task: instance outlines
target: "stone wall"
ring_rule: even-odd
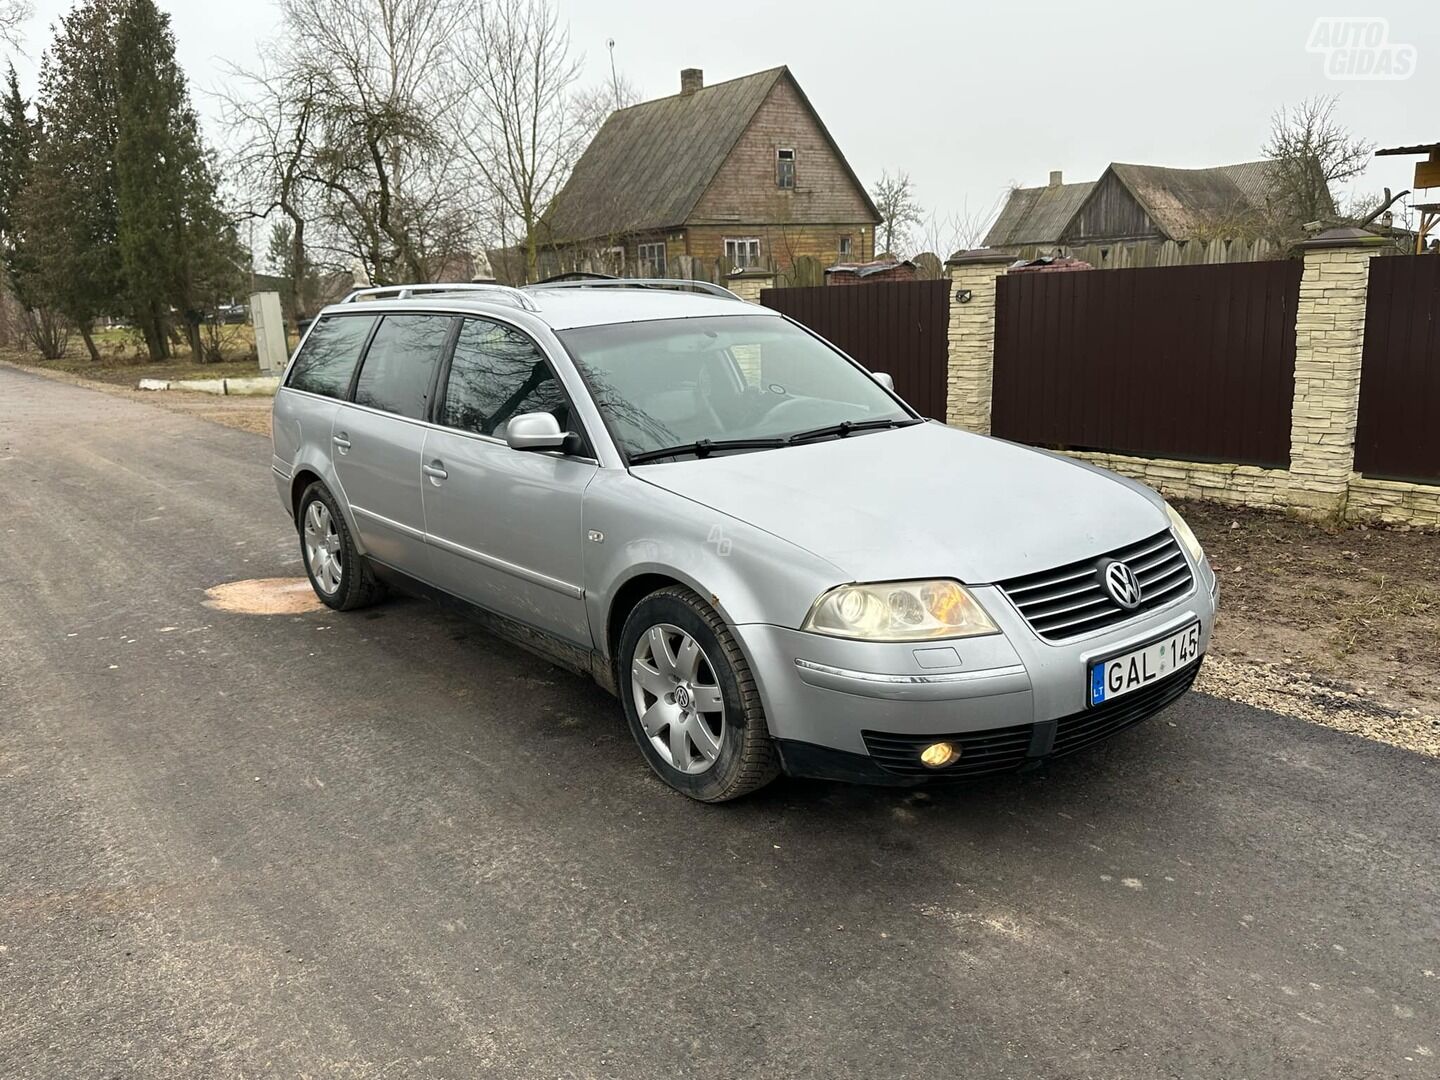
[[[1234,505],[1289,509],[1313,516],[1440,527],[1440,486],[1376,480],[1360,476],[1354,469],[1354,443],[1359,400],[1369,262],[1383,248],[1384,240],[1356,230],[1334,230],[1302,245],[1304,264],[1296,316],[1296,359],[1289,470],[1174,460],[1095,452],[1076,452],[1072,455],[1143,481],[1170,497],[1207,499]],[[948,423],[989,434],[993,378],[996,284],[1011,257],[985,249],[958,254],[946,263],[954,291],[951,300]]]

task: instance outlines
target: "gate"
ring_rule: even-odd
[[[1360,473],[1378,478],[1434,483],[1440,480],[1440,302],[1440,257],[1424,255],[1375,258],[1370,260],[1355,464]]]
[[[889,282],[858,285],[766,289],[761,292],[761,304],[789,316],[836,345],[868,369],[890,373],[899,395],[922,415],[943,420],[946,415],[948,347],[948,282],[942,280],[911,282]]]
[[[1288,468],[1294,384],[1295,322],[1302,262],[1288,260],[1184,267],[1013,274],[998,279],[992,417],[992,434],[1032,445]]]

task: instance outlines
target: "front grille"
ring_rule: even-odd
[[[1170,530],[1100,556],[997,583],[1037,634],[1047,640],[1063,640],[1115,625],[1132,617],[1160,607],[1188,593],[1194,581],[1188,562]],[[1117,604],[1101,582],[1100,567],[1109,560],[1125,563],[1135,572],[1141,587],[1141,603],[1129,611]]]
[[[930,777],[967,777],[1016,770],[1024,763],[1031,743],[1033,723],[1011,727],[955,734],[915,735],[862,731],[862,737],[872,758],[886,771],[902,775],[924,775]],[[939,741],[948,741],[960,749],[961,755],[957,763],[937,769],[922,764],[918,757],[925,747]]]
[[[1102,741],[1153,716],[1175,701],[1189,689],[1197,677],[1200,666],[1197,662],[1184,671],[1108,703],[1059,719],[1052,754],[1057,757],[1078,751]]]

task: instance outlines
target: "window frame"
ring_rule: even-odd
[[[796,191],[797,183],[797,163],[798,155],[793,147],[777,147],[775,153],[775,173],[776,187],[781,190]],[[785,171],[782,167],[787,162],[789,166],[788,175],[789,182],[785,183]],[[781,156],[789,154],[788,158]]]
[[[726,252],[724,256],[734,269],[759,268],[762,254],[761,239],[757,236],[745,236],[741,237],[722,237],[722,250]],[[754,261],[736,262],[730,254],[731,245],[753,245],[754,255]]]
[[[290,392],[304,394],[318,399],[340,403],[350,402],[356,379],[383,316],[374,312],[353,311],[318,315],[307,329],[304,336],[297,346],[283,374],[281,387]],[[371,325],[361,344],[344,393],[334,396],[294,386],[293,381],[300,357],[316,329],[326,322],[346,318],[367,318],[371,320]]]
[[[853,239],[849,234],[838,236],[837,249],[837,258],[841,261],[854,259],[853,248]]]
[[[554,380],[568,408],[573,430],[579,441],[574,451],[543,451],[551,455],[598,463],[595,446],[575,405],[575,400],[565,385],[549,353],[533,334],[516,324],[490,314],[489,313],[452,313],[455,324],[441,363],[437,365],[435,389],[432,395],[429,423],[440,430],[510,448],[506,439],[447,424],[443,419],[445,403],[448,397],[450,373],[459,338],[466,320],[486,321],[513,331],[528,339]]]
[[[415,311],[404,310],[379,313],[362,349],[359,360],[353,372],[344,403],[403,421],[424,423],[431,422],[438,385],[436,379],[441,368],[447,366],[458,332],[458,321],[460,316],[453,312],[423,310]],[[355,398],[361,374],[368,359],[370,350],[385,318],[406,316],[447,318],[452,322],[441,348],[441,352],[431,376],[425,412],[421,417],[410,417],[388,410],[360,403]]]
[[[663,240],[637,243],[637,269],[643,269],[648,261],[653,276],[665,276],[668,266],[668,254],[667,243]],[[647,249],[651,250],[658,249],[659,253],[658,266],[655,259],[647,259],[646,254]]]

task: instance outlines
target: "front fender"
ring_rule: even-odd
[[[839,568],[785,540],[618,470],[603,470],[587,490],[584,504],[586,603],[594,639],[609,656],[608,629],[612,606],[627,584],[646,574],[677,580],[703,597],[732,627],[758,622],[798,628],[818,595],[846,579]]]

